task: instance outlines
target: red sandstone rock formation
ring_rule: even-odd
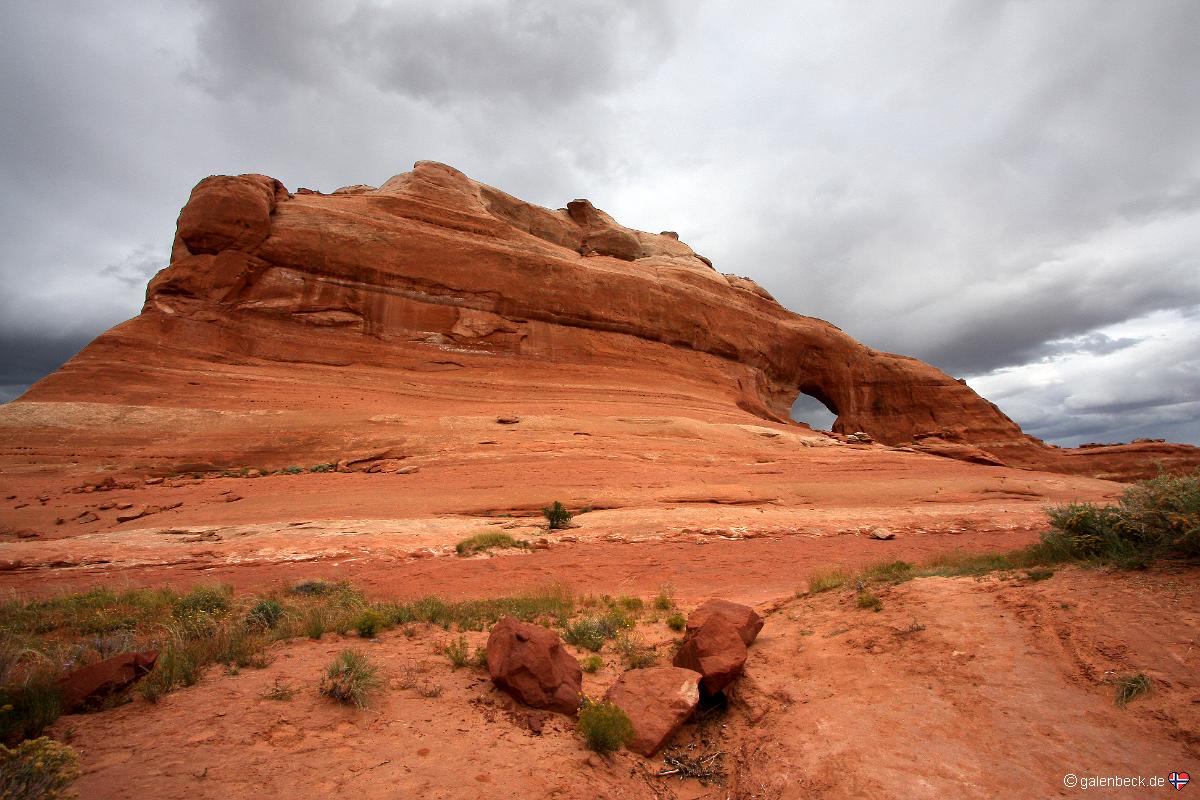
[[[209,177],[199,183],[181,212],[170,265],[151,280],[142,314],[102,336],[56,374],[38,383],[21,400],[51,404],[82,400],[141,408],[190,401],[180,395],[219,397],[224,409],[271,411],[261,398],[272,395],[260,368],[230,378],[230,368],[287,365],[300,383],[330,367],[347,367],[346,379],[375,387],[393,385],[407,374],[457,370],[483,355],[495,377],[507,371],[535,394],[548,386],[556,363],[670,372],[682,383],[704,383],[707,401],[767,420],[786,423],[790,404],[800,391],[818,398],[837,414],[835,433],[867,432],[879,442],[971,461],[1128,479],[1154,472],[1156,462],[1170,468],[1200,464],[1200,449],[1158,442],[1070,451],[1044,446],[966,385],[920,361],[869,349],[827,322],[791,313],[750,279],[720,273],[672,233],[654,234],[627,229],[583,199],[556,211],[525,203],[442,164],[421,162],[377,188],[355,185],[327,195],[306,190],[291,194],[276,180],[259,175]],[[379,461],[401,457],[393,437],[376,435],[364,421],[341,419],[339,431],[289,430],[254,421],[183,415],[143,431],[136,427],[106,445],[143,465],[170,460],[173,468],[279,461],[340,447]],[[42,406],[29,422],[47,459],[58,446],[45,430],[70,428],[74,417]],[[166,459],[153,435],[171,438],[175,458]],[[280,382],[276,409],[290,403]]]

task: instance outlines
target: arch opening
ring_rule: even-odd
[[[816,430],[828,432],[832,430],[837,418],[838,414],[827,401],[817,394],[818,390],[811,390],[807,392],[801,391],[790,407],[790,417],[793,421],[803,423]]]

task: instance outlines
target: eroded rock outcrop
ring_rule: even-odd
[[[916,359],[874,351],[827,322],[789,312],[749,279],[720,273],[672,232],[653,234],[626,228],[584,199],[556,211],[526,203],[441,164],[422,161],[378,188],[354,184],[327,195],[307,190],[290,195],[278,181],[262,175],[216,176],[200,181],[180,214],[170,265],[151,280],[141,315],[103,335],[57,373],[40,382],[21,399],[26,402],[96,402],[144,408],[216,395],[225,403],[244,394],[259,365],[289,365],[324,380],[323,368],[375,369],[374,385],[404,380],[402,373],[464,370],[485,355],[495,376],[509,369],[514,380],[531,381],[530,365],[591,364],[598,370],[621,366],[680,376],[681,383],[704,384],[705,401],[730,413],[787,423],[790,405],[800,391],[816,397],[837,414],[836,433],[865,433],[875,441],[973,461],[1122,478],[1154,473],[1156,461],[1170,468],[1200,463],[1200,449],[1162,443],[1071,452],[1044,446],[965,384]],[[274,426],[223,431],[227,418],[180,416],[169,433],[180,458],[216,463],[214,449],[232,462],[229,442],[235,441],[240,463],[278,463],[343,444],[360,449],[395,444],[366,423],[343,424],[339,435],[309,429],[282,436]],[[149,432],[128,437],[124,446],[150,463],[157,455]],[[222,376],[214,379],[204,365],[222,365]],[[330,408],[351,409],[354,401],[339,401]]]

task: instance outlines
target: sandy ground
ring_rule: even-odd
[[[883,612],[859,610],[849,589],[758,603],[767,620],[728,708],[687,725],[676,742],[697,752],[724,752],[726,779],[718,786],[657,776],[663,762],[622,752],[606,760],[584,751],[567,718],[550,715],[536,734],[524,712],[472,667],[453,670],[439,649],[452,634],[420,625],[412,638],[395,629],[374,642],[339,636],[275,646],[268,667],[231,675],[214,668],[201,683],[150,705],[141,700],[101,713],[64,717],[54,728],[83,754],[84,774],[76,786],[83,798],[401,797],[476,798],[500,791],[522,797],[723,798],[1166,797],[1172,789],[1070,791],[1063,776],[1162,776],[1194,766],[1200,753],[1200,599],[1194,589],[1197,571],[1161,569],[1146,573],[1106,573],[1069,568],[1037,583],[1018,574],[1008,579],[919,579],[882,591]],[[341,707],[317,696],[318,675],[334,654],[349,646],[362,649],[381,665],[389,685],[367,711]],[[1155,691],[1122,709],[1114,705],[1110,676],[1141,671],[1153,678]],[[606,668],[585,678],[585,692],[597,696],[616,678],[615,655],[606,653]],[[662,622],[644,622],[640,633],[665,653],[673,634]],[[298,690],[287,702],[263,698],[277,681]],[[473,647],[486,635],[467,634]]]

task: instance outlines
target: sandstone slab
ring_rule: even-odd
[[[629,718],[634,730],[634,738],[627,748],[646,757],[652,756],[665,746],[694,711],[700,700],[699,685],[702,676],[694,670],[672,666],[660,666],[626,671],[606,693],[605,699],[621,708]]]

